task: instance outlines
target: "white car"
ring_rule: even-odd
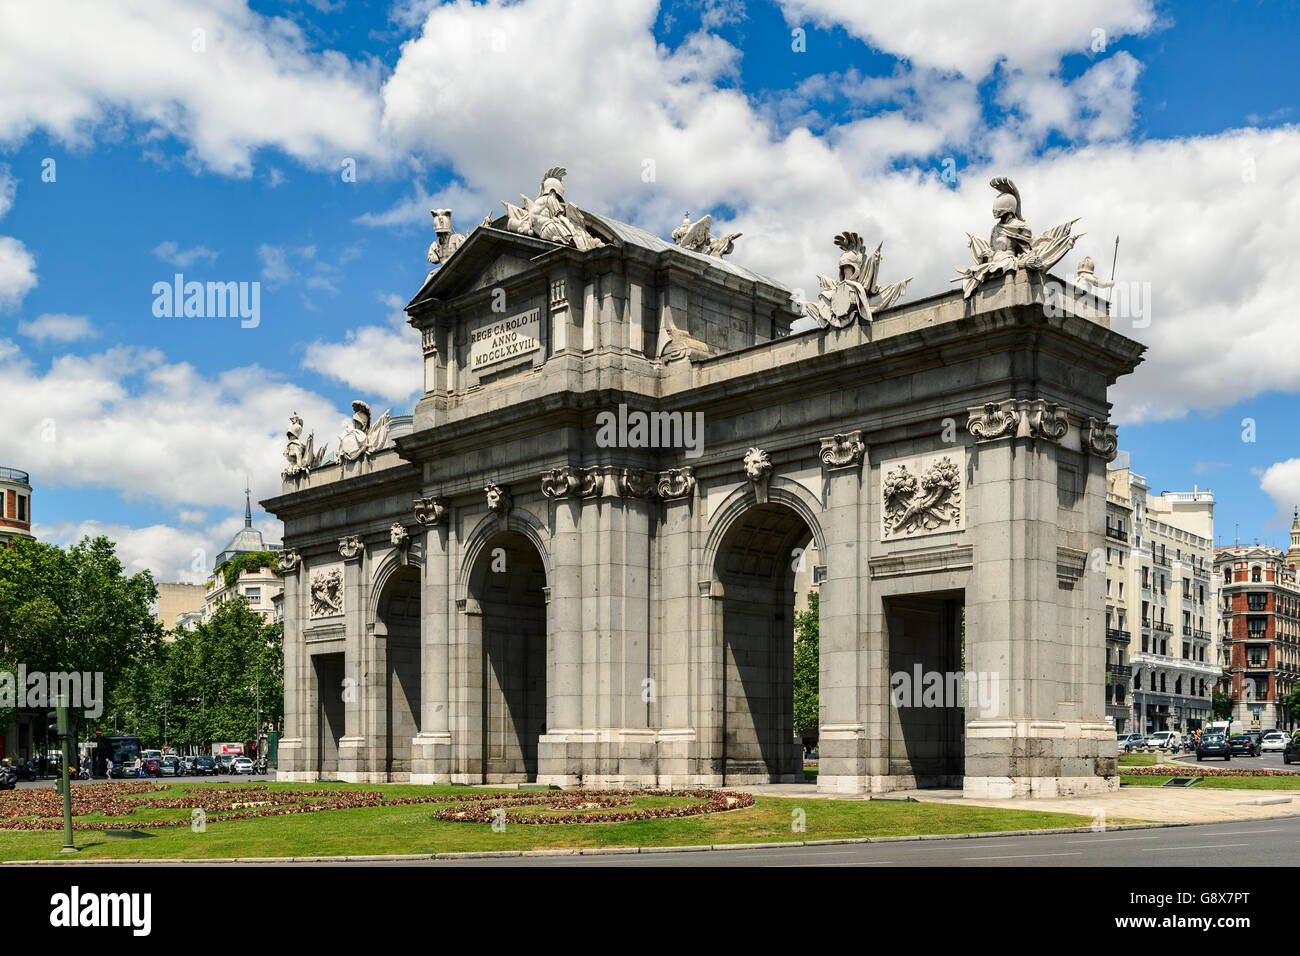
[[[1148,736],[1149,744],[1153,747],[1161,749],[1173,749],[1179,746],[1181,740],[1180,736],[1177,732],[1169,731],[1157,731]]]
[[[254,765],[250,758],[243,756],[237,756],[230,762],[230,774],[253,774],[254,770]]]
[[[1287,735],[1280,732],[1272,732],[1263,737],[1261,745],[1261,752],[1267,752],[1272,751],[1281,752],[1285,750],[1287,742]]]

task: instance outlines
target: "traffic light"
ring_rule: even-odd
[[[58,709],[48,710],[46,716],[46,742],[58,739],[59,735],[58,713]]]

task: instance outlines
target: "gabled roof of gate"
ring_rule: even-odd
[[[530,261],[561,250],[574,251],[569,247],[546,240],[507,231],[505,227],[506,217],[502,215],[486,226],[476,227],[446,263],[429,274],[419,291],[407,305],[407,309],[427,300],[451,298],[467,289],[476,277],[507,248]],[[784,292],[790,291],[784,284],[748,269],[728,259],[709,256],[682,248],[639,227],[582,209],[584,218],[595,233],[615,248],[633,246],[659,256],[684,258],[747,281],[762,284]]]

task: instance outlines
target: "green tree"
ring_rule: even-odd
[[[254,742],[262,729],[275,730],[282,724],[283,696],[282,625],[265,623],[240,596],[222,602],[210,618],[191,631],[177,632],[173,643],[163,645],[154,657],[141,661],[122,685],[122,693],[112,701],[112,715],[121,727],[151,742],[167,743],[174,748],[200,747],[216,741]]]
[[[811,748],[817,746],[819,722],[819,592],[810,591],[808,610],[794,613],[795,630],[793,675],[793,700],[794,732],[803,739],[805,747]]]
[[[26,666],[27,671],[102,673],[105,697],[112,696],[130,664],[149,655],[161,636],[151,608],[157,596],[156,584],[147,570],[127,576],[111,541],[104,537],[86,538],[69,549],[27,539],[17,539],[0,552],[0,663]],[[76,719],[83,711],[73,710]]]
[[[1283,700],[1284,705],[1292,720],[1300,721],[1300,685],[1297,685]]]
[[[1216,691],[1212,695],[1212,714],[1214,719],[1219,720],[1225,720],[1231,717],[1233,706],[1233,699],[1230,694]]]

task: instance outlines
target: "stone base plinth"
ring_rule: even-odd
[[[963,792],[968,798],[999,799],[1066,796],[1106,792],[1119,789],[1118,762],[1114,744],[1114,729],[1106,722],[1017,719],[991,719],[968,721]]]
[[[452,739],[450,731],[419,733],[412,739],[411,752],[411,767],[409,782],[416,784],[447,784],[453,782]]]
[[[643,728],[574,728],[553,731],[540,736],[538,746],[538,783],[564,787],[614,788],[658,787],[657,762],[657,731]]]

